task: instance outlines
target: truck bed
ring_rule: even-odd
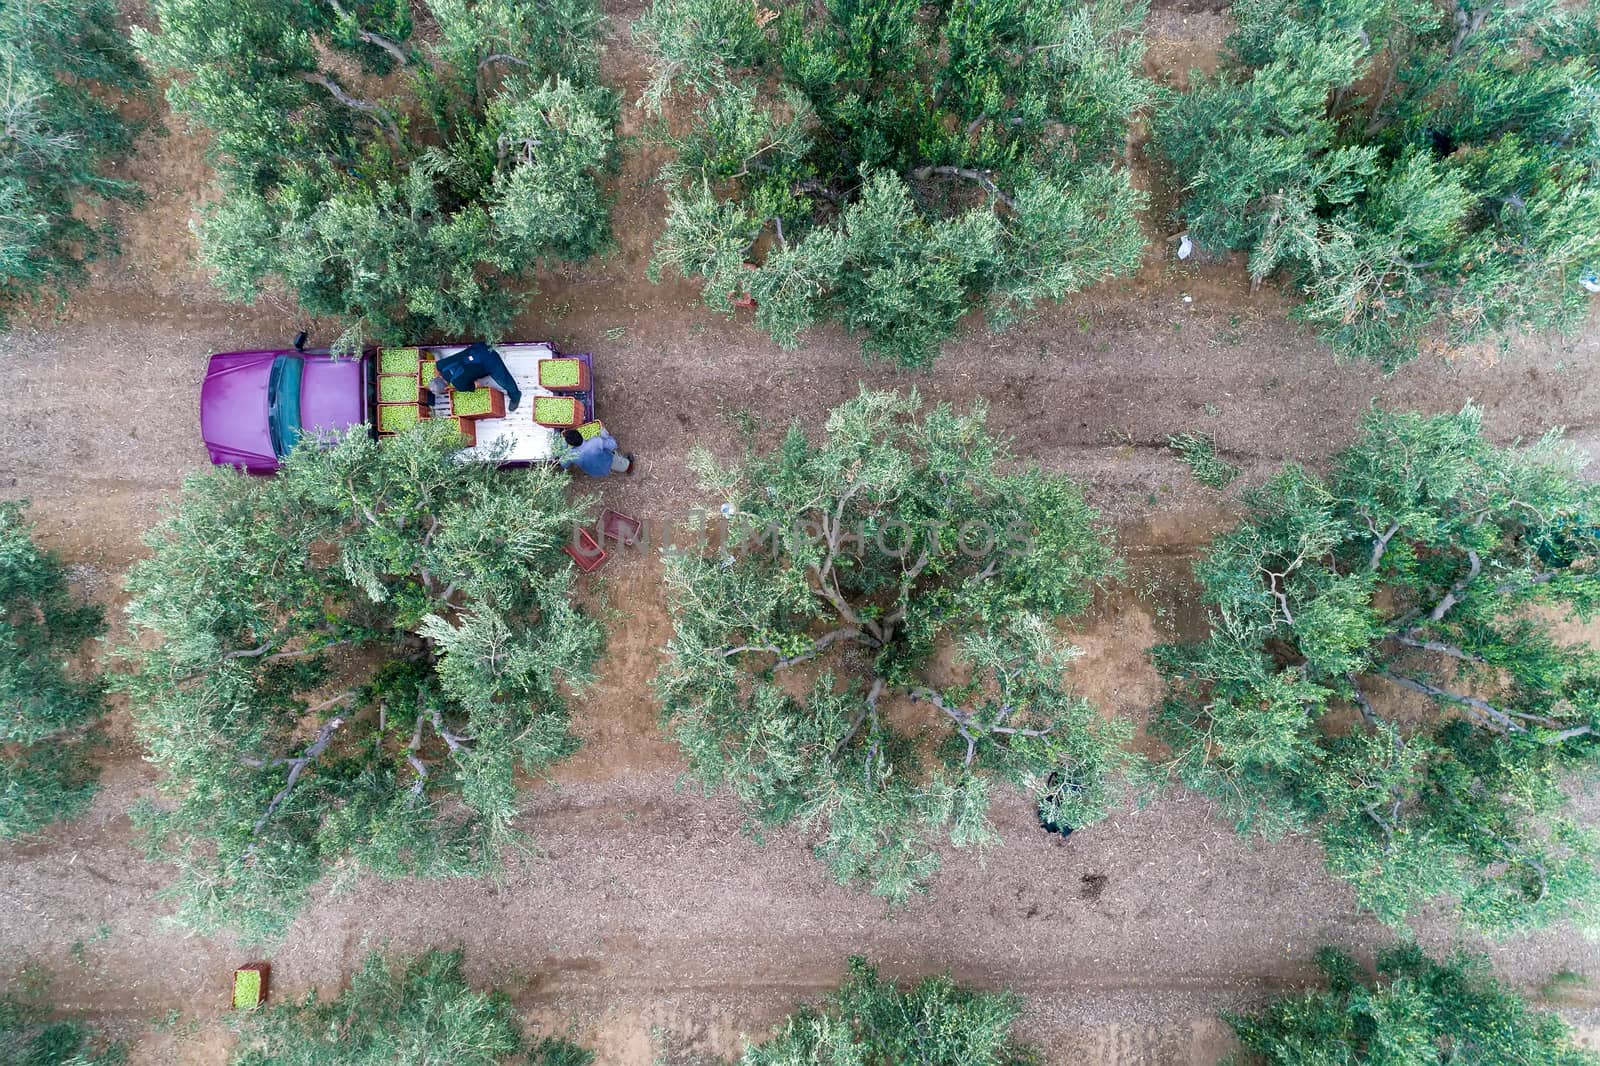
[[[515,412],[508,411],[505,418],[481,418],[476,420],[477,444],[462,451],[462,458],[487,460],[497,458],[500,462],[522,464],[545,461],[553,457],[557,431],[533,422],[533,397],[557,395],[538,386],[538,364],[542,359],[587,357],[558,353],[549,343],[500,344],[495,346],[522,392],[521,403]],[[426,346],[422,349],[438,358],[463,351],[466,345]],[[592,399],[585,395],[586,408],[592,417]]]

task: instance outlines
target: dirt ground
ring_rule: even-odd
[[[505,984],[532,1021],[596,1046],[603,1064],[646,1066],[657,1028],[702,1051],[725,1052],[838,981],[847,954],[865,953],[896,977],[952,969],[961,980],[1025,993],[1023,1032],[1057,1064],[1212,1066],[1228,1041],[1214,1014],[1307,979],[1311,950],[1330,941],[1365,954],[1390,939],[1304,842],[1243,843],[1201,798],[1174,792],[1063,841],[1041,834],[1024,799],[1004,797],[994,812],[1006,843],[983,856],[951,852],[931,894],[894,916],[864,894],[834,886],[792,831],[753,841],[728,798],[699,796],[682,783],[683,761],[660,733],[646,685],[669,631],[655,557],[636,551],[610,563],[601,583],[619,613],[596,687],[578,705],[584,750],[528,796],[524,824],[542,852],[512,857],[500,881],[368,883],[314,900],[271,956],[277,997],[336,988],[368,947],[465,946],[473,977]],[[731,453],[743,413],[770,439],[794,419],[814,423],[861,384],[918,388],[929,401],[988,402],[993,423],[1026,459],[1079,478],[1117,529],[1131,577],[1083,622],[1077,684],[1110,712],[1142,718],[1159,692],[1144,649],[1204,624],[1186,573],[1189,554],[1230,515],[1231,500],[1197,487],[1164,448],[1165,436],[1180,429],[1212,433],[1250,482],[1289,458],[1316,463],[1350,438],[1355,415],[1371,403],[1433,412],[1481,402],[1491,434],[1504,441],[1563,424],[1590,454],[1600,449],[1600,329],[1417,363],[1386,379],[1367,366],[1341,366],[1286,320],[1280,296],[1248,293],[1238,264],[1179,265],[1155,219],[1150,260],[1140,275],[1044,310],[1004,335],[973,324],[928,374],[908,376],[864,364],[850,338],[826,328],[784,353],[749,327],[703,309],[690,285],[643,280],[661,206],[649,148],[633,145],[617,184],[617,249],[605,259],[541,280],[518,335],[596,354],[602,417],[644,461],[641,476],[600,485],[606,503],[658,524],[679,518],[697,497],[682,460],[693,445]],[[179,128],[146,139],[129,168],[153,196],[124,218],[125,250],[59,313],[33,316],[0,340],[11,400],[0,426],[0,495],[30,498],[45,541],[68,556],[84,589],[115,608],[122,574],[186,473],[204,468],[196,393],[209,352],[283,344],[303,325],[327,343],[332,324],[306,322],[282,299],[246,308],[220,302],[193,261],[187,222],[208,186],[201,141]],[[162,868],[143,859],[126,812],[153,782],[120,717],[100,796],[87,817],[0,852],[0,975],[30,959],[56,974],[61,1005],[104,1021],[133,1042],[134,1063],[221,1063],[231,1039],[222,1021],[230,968],[249,959],[235,943],[188,936],[163,921]],[[1225,28],[1213,2],[1180,0],[1152,14],[1151,72],[1175,78],[1211,64]],[[1486,947],[1505,977],[1531,989],[1562,968],[1600,978],[1600,946],[1567,927]],[[607,49],[609,75],[636,92],[639,63],[620,27]],[[1424,944],[1442,950],[1454,943],[1448,913],[1416,923]],[[1600,998],[1574,1010],[1574,1022],[1600,1022]],[[614,25],[624,28],[640,7],[613,5]],[[638,134],[643,117],[629,105],[623,131]]]

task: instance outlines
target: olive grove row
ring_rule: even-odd
[[[924,408],[916,394],[862,391],[811,437],[799,426],[736,459],[690,457],[722,528],[698,546],[663,549],[665,595],[674,627],[652,685],[665,727],[706,789],[727,789],[759,824],[795,827],[835,877],[902,906],[934,878],[942,841],[977,850],[999,842],[987,811],[997,789],[1030,795],[1044,824],[1083,829],[1164,787],[1200,789],[1245,833],[1313,835],[1363,905],[1397,926],[1429,899],[1451,900],[1465,925],[1497,934],[1600,916],[1600,840],[1569,813],[1566,789],[1594,780],[1600,757],[1600,654],[1568,620],[1587,621],[1600,595],[1600,489],[1581,477],[1582,458],[1556,434],[1502,448],[1485,439],[1478,409],[1431,417],[1373,410],[1325,471],[1291,465],[1242,492],[1238,525],[1218,535],[1193,567],[1211,623],[1204,638],[1152,649],[1167,695],[1140,720],[1108,715],[1072,690],[1070,625],[1122,571],[1110,535],[1073,480],[1023,464],[986,427],[984,409]],[[358,430],[334,446],[301,445],[272,480],[221,469],[195,475],[127,578],[127,631],[95,678],[68,665],[100,618],[70,595],[61,564],[34,546],[19,507],[0,507],[0,695],[8,708],[0,829],[15,836],[81,810],[94,785],[88,747],[106,686],[127,694],[146,755],[160,770],[162,798],[134,812],[154,852],[175,864],[179,918],[192,927],[275,939],[322,879],[483,873],[517,835],[520,783],[570,755],[608,614],[579,592],[564,545],[595,508],[556,468],[506,471],[455,461],[448,430],[429,424],[379,443]],[[1140,729],[1160,739],[1164,755],[1139,756],[1129,742]],[[1027,535],[961,542],[975,522]]]
[[[755,325],[785,347],[830,319],[859,335],[867,356],[926,366],[971,310],[1002,326],[1036,306],[1139,267],[1150,234],[1184,231],[1206,253],[1246,252],[1252,284],[1275,278],[1301,298],[1297,312],[1339,353],[1393,367],[1429,349],[1499,331],[1577,326],[1587,310],[1600,250],[1600,0],[1252,0],[1235,4],[1221,68],[1175,92],[1143,73],[1145,4],[1110,0],[838,0],[767,5],[759,0],[656,0],[630,30],[651,71],[638,102],[670,152],[659,174],[667,205],[651,268],[702,281],[705,303],[726,312],[753,298]],[[111,0],[39,0],[0,11],[7,137],[0,141],[0,313],[83,275],[86,262],[114,245],[113,202],[138,199],[137,185],[112,175],[142,127],[152,77],[164,80],[171,111],[205,134],[219,194],[196,224],[202,258],[227,296],[250,301],[267,285],[291,291],[303,311],[343,321],[342,349],[371,337],[415,343],[435,335],[500,337],[532,287],[532,270],[601,253],[610,242],[606,182],[618,163],[619,94],[600,79],[600,14],[593,0],[152,0],[149,25],[122,36]],[[1151,218],[1140,155],[1174,206]]]
[[[1254,1013],[1224,1013],[1241,1049],[1222,1066],[1442,1066],[1449,1062],[1493,1066],[1595,1066],[1600,1057],[1581,1049],[1569,1027],[1554,1013],[1530,1007],[1520,995],[1495,981],[1480,960],[1462,954],[1436,963],[1413,946],[1399,945],[1380,954],[1372,977],[1340,951],[1324,947],[1315,958],[1327,988],[1286,994]],[[239,1038],[228,1057],[229,1066],[421,1066],[442,1061],[457,1066],[593,1066],[595,1054],[566,1036],[528,1034],[512,1000],[499,990],[477,991],[464,978],[462,953],[435,950],[408,957],[369,956],[337,997],[318,996],[235,1017]],[[655,1034],[655,1063],[665,1066],[1039,1066],[1044,1056],[1012,1034],[1026,1003],[1014,993],[970,990],[943,974],[901,987],[862,959],[852,958],[841,987],[787,1017],[760,1040],[744,1037],[742,1054],[732,1061],[697,1052],[674,1034]],[[52,1017],[47,985],[0,995],[0,1054],[31,1066],[117,1066],[124,1050],[84,1023]],[[1559,1003],[1559,982],[1541,991]]]

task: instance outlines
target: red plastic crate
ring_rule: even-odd
[[[574,529],[573,542],[565,545],[563,550],[571,557],[580,571],[587,573],[595,571],[609,558],[609,553],[600,545],[586,528],[579,526]]]
[[[609,538],[624,546],[633,545],[639,541],[643,526],[639,520],[619,511],[607,507],[601,514],[599,526],[603,539]]]

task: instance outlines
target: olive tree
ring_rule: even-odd
[[[95,740],[94,728],[105,712],[100,679],[70,663],[103,628],[102,611],[72,594],[63,562],[37,545],[20,503],[4,502],[0,504],[0,712],[0,839],[26,833],[82,812],[95,791],[97,774],[87,755]]]
[[[367,957],[345,990],[331,1000],[312,996],[253,1013],[243,1021],[241,1038],[229,1057],[230,1066],[424,1066],[435,1062],[456,1066],[591,1066],[594,1054],[561,1038],[528,1038],[513,1006],[502,992],[476,992],[464,978],[462,953],[436,950],[394,960],[375,952]]]
[[[256,939],[279,934],[322,874],[436,875],[481,870],[514,835],[517,772],[535,773],[573,752],[567,694],[588,681],[602,638],[600,626],[573,602],[570,561],[561,549],[592,501],[566,499],[567,476],[544,467],[513,472],[455,458],[459,443],[446,425],[425,424],[380,445],[357,430],[332,447],[303,441],[272,480],[221,469],[192,477],[172,514],[147,537],[153,555],[130,572],[128,691],[141,740],[160,771],[163,800],[139,814],[155,853],[178,864],[180,919],[201,931],[229,925]]]
[[[1451,896],[1466,923],[1496,933],[1594,916],[1600,897],[1596,839],[1563,810],[1565,781],[1592,779],[1600,749],[1600,653],[1562,623],[1587,620],[1600,597],[1600,494],[1579,476],[1584,460],[1554,432],[1534,442],[1500,449],[1485,439],[1478,408],[1434,417],[1371,411],[1354,444],[1336,456],[1326,477],[1292,465],[1244,495],[1247,513],[1236,527],[1218,536],[1195,568],[1212,624],[1208,639],[1160,651],[1172,688],[1162,718],[1180,780],[1214,794],[1242,828],[1316,833],[1332,870],[1354,884],[1359,901],[1390,922],[1401,922],[1423,899]]]
[[[1252,282],[1281,274],[1306,298],[1298,311],[1342,355],[1372,359],[1391,369],[1432,343],[1472,340],[1492,331],[1577,326],[1591,303],[1579,280],[1600,266],[1600,48],[1600,1],[1572,6],[1553,0],[1249,0],[1230,9],[1237,22],[1221,71],[1166,102],[1155,125],[1155,144],[1171,166],[1191,235],[1202,247],[1248,251]]]
[[[30,963],[0,993],[0,1062],[22,1066],[122,1066],[127,1060],[126,1047],[109,1040],[93,1026],[80,1021],[61,1018],[52,999],[51,981]]]
[[[494,335],[505,328],[529,285],[525,276],[539,262],[585,258],[607,240],[607,205],[598,182],[612,162],[616,100],[599,82],[596,38],[600,15],[592,0],[417,0],[154,0],[159,30],[138,34],[139,48],[154,66],[174,78],[167,94],[173,110],[208,130],[222,195],[199,227],[202,256],[230,297],[251,301],[270,280],[286,286],[310,314],[337,316],[351,324],[337,347],[357,347],[366,331],[395,341],[433,332]]]
[[[115,229],[106,211],[112,204],[138,200],[137,184],[114,175],[114,167],[128,153],[142,124],[119,109],[144,93],[149,86],[128,39],[116,26],[117,8],[113,0],[32,0],[0,7],[0,129],[0,330],[19,304],[83,278],[86,263],[115,248]]]
[[[1010,1031],[1022,1008],[1020,997],[1008,992],[981,992],[957,985],[948,974],[926,978],[908,989],[883,979],[863,958],[851,958],[846,980],[819,1004],[803,1008],[780,1023],[764,1041],[748,1042],[737,1066],[793,1066],[804,1063],[847,1063],[853,1066],[895,1066],[914,1062],[928,1066],[1032,1066],[1040,1061],[1034,1051],[1014,1041]]]
[[[995,322],[1137,266],[1144,243],[1135,215],[1145,202],[1121,164],[1130,120],[1145,102],[1149,86],[1140,72],[1144,3],[968,0],[949,5],[880,1],[766,6],[729,0],[656,0],[633,30],[654,65],[644,101],[658,107],[669,99],[690,111],[685,130],[668,138],[676,156],[662,171],[668,190],[667,220],[651,267],[702,280],[706,304],[731,313],[732,300],[748,292],[756,301],[756,324],[786,347],[816,321],[831,318],[864,335],[865,353],[907,366],[927,365],[967,311],[982,305]]]
[[[1036,795],[1044,820],[1081,827],[1104,816],[1132,759],[1122,748],[1131,731],[1072,693],[1063,675],[1073,655],[1056,625],[1081,613],[1117,566],[1097,516],[1070,479],[1016,466],[1004,444],[988,434],[982,405],[963,415],[943,406],[920,415],[917,394],[865,391],[829,414],[820,441],[795,424],[775,448],[726,465],[701,452],[692,457],[704,488],[731,510],[719,549],[669,551],[665,570],[674,633],[655,684],[667,724],[705,787],[727,786],[762,824],[799,824],[822,835],[816,850],[841,882],[867,880],[875,893],[897,903],[922,886],[939,863],[931,837],[945,833],[958,845],[986,844],[996,837],[986,815],[995,785],[1011,785]]]
[[[1367,981],[1352,958],[1333,948],[1322,948],[1316,958],[1327,988],[1282,996],[1259,1013],[1224,1015],[1245,1050],[1229,1060],[1230,1066],[1305,1066],[1310,1063],[1349,1066],[1439,1066],[1451,1063],[1476,1063],[1485,1066],[1598,1066],[1600,1057],[1580,1047],[1571,1028],[1556,1014],[1529,1009],[1520,995],[1494,979],[1485,960],[1462,954],[1438,963],[1408,943],[1388,949],[1378,956],[1376,981]]]

